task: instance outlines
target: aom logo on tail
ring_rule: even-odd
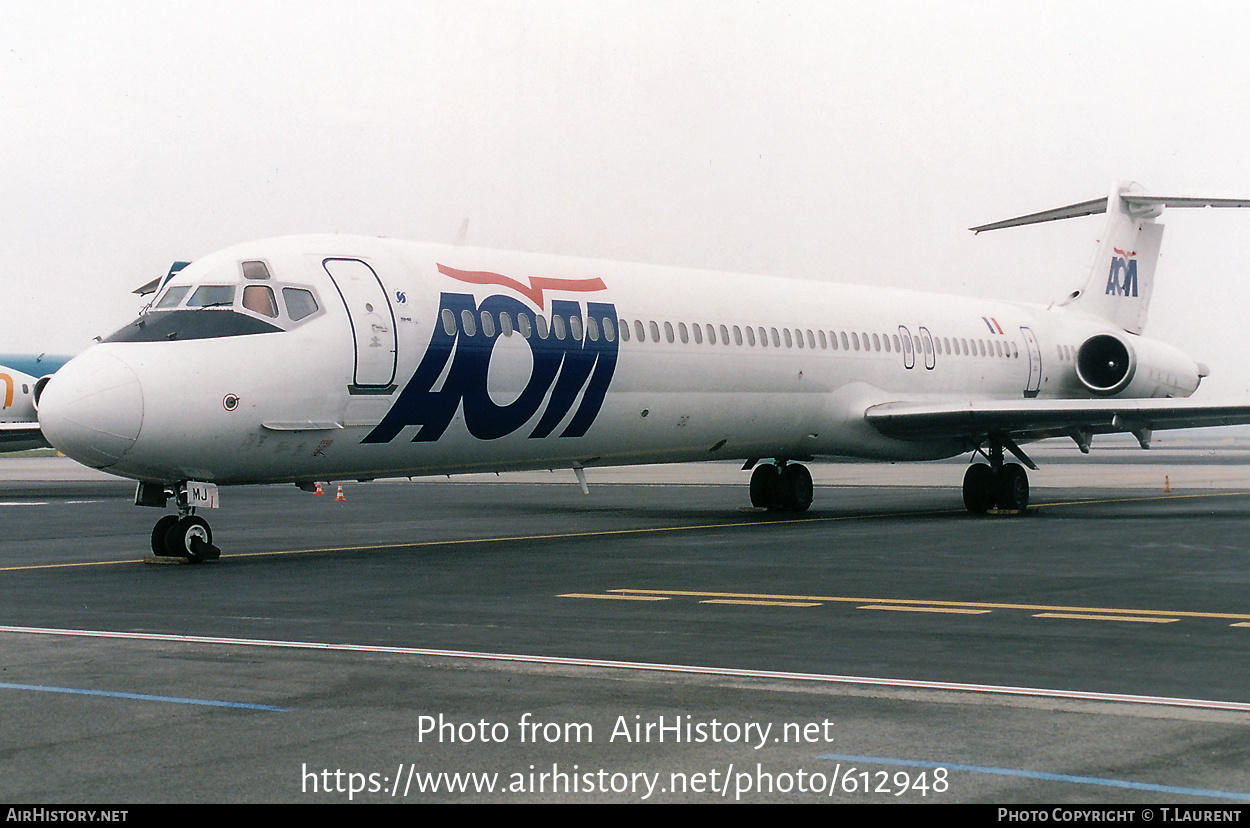
[[[1114,254],[1112,258],[1105,293],[1108,295],[1129,296],[1138,297],[1138,273],[1136,252],[1126,252],[1114,247]]]

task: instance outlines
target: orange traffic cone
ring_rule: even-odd
[[[337,502],[345,502],[345,498],[343,490],[342,483],[338,484],[337,494],[335,500]]]
[[[1164,492],[1169,493],[1171,492],[1169,479],[1168,475],[1165,475],[1165,483]]]
[[[314,495],[323,496],[325,493],[320,482],[317,482],[315,486],[315,490],[313,493]]]

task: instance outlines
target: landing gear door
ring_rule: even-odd
[[[1023,393],[1026,398],[1036,397],[1039,393],[1041,380],[1041,351],[1035,335],[1029,327],[1021,327],[1021,331],[1024,336],[1029,363],[1029,377]]]
[[[383,285],[374,270],[365,262],[354,259],[326,259],[322,264],[334,283],[344,303],[353,333],[355,358],[353,382],[349,389],[352,394],[388,394],[393,391],[396,368],[396,327],[393,312]]]

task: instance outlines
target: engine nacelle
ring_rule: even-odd
[[[1177,349],[1164,343],[1128,334],[1103,333],[1092,336],[1078,348],[1075,367],[1077,378],[1086,389],[1099,396],[1122,395],[1126,397],[1185,397],[1193,393],[1204,374],[1196,362]]]

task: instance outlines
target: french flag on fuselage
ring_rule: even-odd
[[[1004,333],[995,318],[982,317],[983,321],[985,322],[991,333],[1002,334]]]

